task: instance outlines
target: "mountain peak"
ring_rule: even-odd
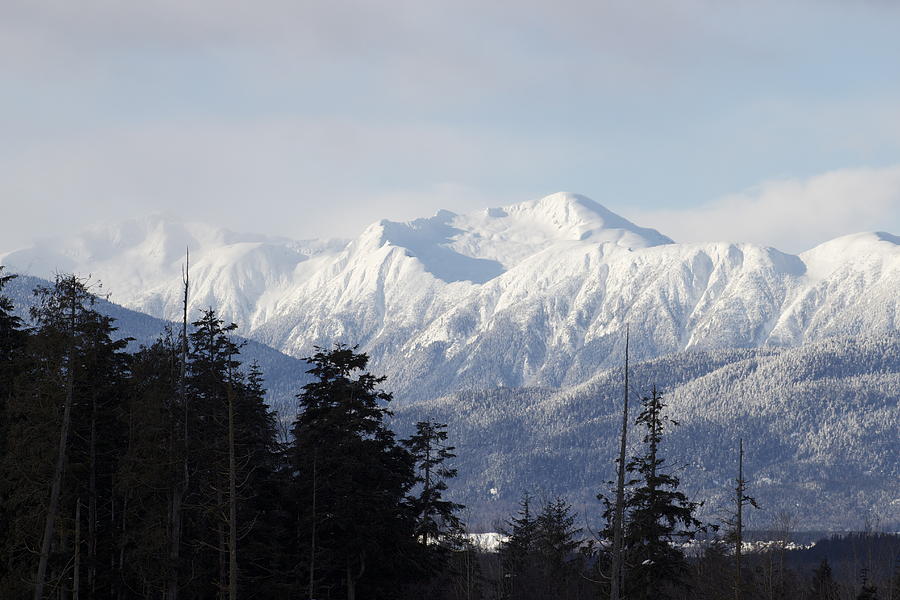
[[[538,199],[489,210],[488,216],[504,215],[517,217],[530,223],[557,231],[567,239],[597,242],[612,242],[631,248],[639,248],[673,243],[671,239],[653,229],[640,227],[613,212],[586,196],[569,192],[558,192]]]

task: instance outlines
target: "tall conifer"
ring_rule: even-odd
[[[336,345],[332,351],[320,350],[308,360],[314,367],[309,371],[315,378],[298,396],[298,413],[293,428],[294,442],[290,453],[296,475],[295,484],[296,496],[305,508],[311,506],[314,498],[317,506],[325,508],[314,513],[304,509],[298,528],[297,548],[301,548],[306,568],[298,579],[298,587],[312,597],[330,587],[332,594],[352,600],[358,597],[379,597],[397,589],[410,573],[410,559],[414,551],[413,518],[405,499],[414,482],[413,457],[399,444],[385,422],[391,395],[379,388],[385,379],[365,372],[368,356],[343,345]],[[309,573],[313,564],[316,572]]]

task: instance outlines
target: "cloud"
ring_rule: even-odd
[[[803,179],[785,179],[767,182],[738,194],[729,195],[708,204],[693,208],[640,211],[628,213],[639,223],[656,228],[679,242],[728,241],[743,241],[769,245],[788,252],[799,252],[838,236],[864,231],[900,232],[900,165],[890,167],[842,169]]]
[[[0,162],[0,198],[8,199],[16,218],[0,221],[0,251],[12,250],[36,237],[95,222],[117,220],[161,211],[239,230],[300,237],[354,237],[370,222],[381,218],[406,219],[429,215],[438,209],[465,210],[501,203],[523,188],[515,182],[525,164],[564,165],[566,155],[555,152],[556,143],[530,146],[517,139],[478,130],[468,130],[433,124],[381,123],[345,118],[289,117],[240,121],[211,119],[158,123],[64,135],[23,145]],[[509,181],[505,192],[490,196],[482,187],[490,187],[493,176]]]
[[[890,164],[900,152],[900,80],[883,77],[896,70],[900,44],[893,27],[900,4],[801,0],[724,3],[708,0],[621,2],[610,0],[498,0],[494,2],[421,0],[321,2],[310,0],[158,0],[134,4],[109,0],[7,0],[0,3],[0,67],[9,83],[0,97],[0,200],[13,207],[13,219],[0,220],[0,251],[60,228],[163,211],[227,226],[293,236],[352,235],[373,218],[411,218],[441,207],[462,212],[482,201],[490,206],[571,188],[603,202],[614,200],[643,207],[690,203],[767,178],[821,172],[839,165]],[[659,229],[677,236],[664,221]]]

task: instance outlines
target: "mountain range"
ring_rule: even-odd
[[[761,484],[780,509],[790,508],[822,527],[849,525],[848,516],[877,514],[882,521],[900,524],[897,398],[900,394],[900,238],[884,232],[860,233],[838,238],[796,255],[759,245],[730,242],[679,244],[655,230],[639,227],[582,195],[559,193],[537,200],[460,215],[447,211],[405,223],[379,220],[353,240],[295,240],[247,234],[156,217],[97,227],[0,256],[11,271],[47,279],[57,272],[89,273],[104,283],[112,302],[162,320],[180,317],[181,271],[190,249],[191,312],[210,306],[239,325],[239,334],[295,359],[338,341],[358,345],[372,357],[371,370],[388,375],[401,428],[424,415],[449,421],[461,454],[460,498],[486,515],[510,507],[524,487],[575,494],[587,503],[609,473],[626,324],[630,330],[638,396],[658,384],[683,422],[672,440],[672,450],[688,464],[702,465],[688,481],[699,493],[721,500],[732,465],[719,465],[740,436],[757,436]],[[303,374],[279,373],[274,379],[283,391],[303,381]],[[273,404],[289,412],[289,394],[281,392]],[[828,496],[814,502],[812,489]]]

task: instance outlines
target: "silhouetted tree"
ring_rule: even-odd
[[[295,495],[302,507],[317,506],[315,511],[303,510],[297,528],[297,544],[306,568],[297,576],[297,587],[312,597],[320,590],[330,590],[331,596],[343,595],[347,598],[385,596],[409,577],[415,554],[414,519],[405,497],[415,482],[414,457],[398,442],[383,420],[390,414],[386,406],[392,396],[378,387],[386,380],[364,371],[369,357],[339,343],[330,351],[319,350],[307,360],[314,366],[309,372],[316,378],[298,396],[298,413],[293,428],[294,442],[290,452],[295,472]]]
[[[644,454],[634,457],[625,467],[630,476],[625,502],[625,522],[623,544],[625,567],[623,597],[634,598],[661,599],[678,596],[680,589],[688,585],[688,564],[678,543],[693,539],[703,528],[702,523],[694,516],[701,503],[690,501],[686,495],[678,490],[680,479],[664,469],[660,448],[665,427],[678,424],[665,415],[663,398],[654,388],[651,395],[641,399],[642,409],[635,422],[636,426],[644,429]],[[613,518],[615,507],[614,503],[602,494],[598,497],[604,502],[607,522],[606,538],[612,538]]]

